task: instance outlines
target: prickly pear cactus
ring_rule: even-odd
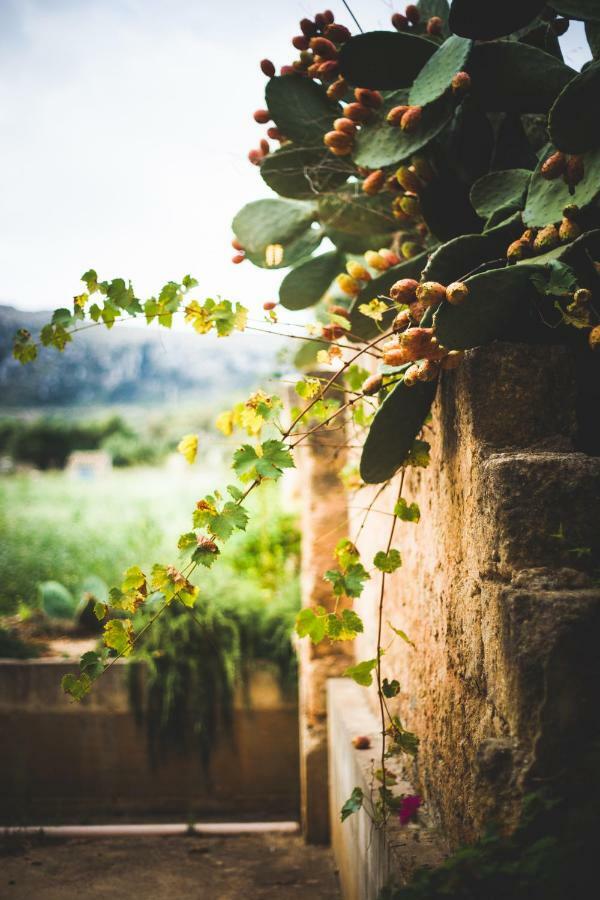
[[[600,346],[600,132],[597,121],[600,84],[600,5],[594,0],[505,0],[492,6],[473,0],[423,0],[392,16],[392,30],[353,35],[327,11],[300,22],[300,33],[291,40],[298,56],[276,74],[274,64],[264,59],[260,66],[268,78],[264,106],[254,114],[277,149],[265,137],[249,155],[268,186],[284,199],[251,202],[234,219],[236,258],[267,267],[291,267],[281,284],[280,303],[291,311],[319,305],[323,344],[345,337],[356,348],[370,341],[381,360],[381,402],[365,444],[360,472],[366,482],[388,479],[406,460],[428,414],[439,373],[456,367],[464,350],[499,339],[541,340],[545,329],[552,339],[578,342],[583,354]],[[579,73],[564,63],[558,40],[573,19],[584,21],[592,58]],[[316,355],[305,347],[297,359],[310,365]]]

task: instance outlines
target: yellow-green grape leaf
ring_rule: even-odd
[[[146,577],[141,569],[137,566],[131,566],[124,574],[121,589],[123,592],[136,589],[139,590],[146,584]]]
[[[411,503],[410,506],[404,498],[400,498],[394,508],[394,515],[403,521],[409,522],[418,523],[420,519],[420,509],[417,503]]]
[[[372,674],[377,664],[377,659],[375,658],[357,663],[356,665],[348,667],[343,674],[344,676],[352,678],[359,685],[367,687],[373,683],[373,678]]]
[[[104,670],[104,664],[102,659],[98,653],[94,651],[87,651],[82,656],[79,663],[80,670],[93,681],[101,675]]]
[[[355,598],[360,596],[364,587],[364,582],[371,577],[360,562],[349,565],[344,572],[337,570],[328,570],[324,575],[324,579],[330,582],[332,585],[334,595]]]
[[[295,626],[296,632],[300,638],[308,636],[313,643],[319,643],[324,639],[326,631],[326,612],[323,607],[319,606],[314,609],[308,607],[301,610],[297,616]]]
[[[390,574],[397,570],[402,564],[401,553],[396,549],[392,548],[388,551],[379,551],[375,556],[373,560],[375,567],[384,573]]]
[[[62,676],[61,685],[63,692],[72,696],[74,700],[79,701],[90,691],[92,682],[88,675],[83,673],[78,677],[71,673]]]
[[[388,624],[391,629],[395,634],[412,647],[416,650],[416,647],[414,643],[403,630],[395,628],[389,621]]]
[[[386,698],[390,699],[398,695],[400,691],[400,685],[398,680],[394,679],[390,681],[386,678],[384,678],[382,684],[382,692]]]
[[[198,436],[194,434],[190,434],[183,437],[177,446],[178,453],[181,453],[189,464],[193,464],[196,460],[198,449]]]
[[[133,633],[132,622],[128,619],[111,619],[104,627],[104,643],[107,647],[116,651],[118,655],[128,656],[132,651],[133,647]]]
[[[368,303],[359,305],[358,309],[361,314],[377,322],[381,321],[385,312],[388,310],[388,305],[383,301],[377,299],[373,299]]]
[[[321,384],[318,378],[306,378],[296,383],[295,388],[296,393],[303,399],[310,400],[317,396],[321,388]]]
[[[358,562],[360,555],[358,550],[354,543],[348,538],[342,538],[337,544],[334,551],[334,555],[340,567],[344,572],[351,564]]]
[[[363,623],[359,616],[352,610],[348,609],[344,609],[340,615],[333,613],[329,614],[326,618],[326,633],[328,638],[332,641],[342,641],[355,639],[356,635],[364,631]]]

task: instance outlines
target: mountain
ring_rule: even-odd
[[[247,332],[220,339],[212,335],[198,335],[191,331],[172,331],[154,326],[148,328],[116,327],[109,332],[102,326],[81,331],[61,354],[53,348],[42,348],[35,363],[23,366],[12,357],[12,342],[17,329],[24,327],[36,335],[49,318],[49,312],[26,312],[10,306],[0,306],[0,406],[5,407],[143,403],[157,404],[201,397],[206,401],[236,390],[250,391],[260,379],[275,369],[277,352],[281,346],[281,338]]]

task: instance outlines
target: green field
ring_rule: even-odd
[[[215,471],[194,467],[180,472],[150,468],[115,470],[107,476],[89,481],[75,479],[62,472],[36,472],[0,477],[0,614],[13,613],[21,603],[33,607],[37,602],[38,583],[49,580],[59,581],[78,598],[85,580],[90,576],[101,577],[110,587],[118,582],[124,569],[133,564],[148,568],[155,562],[177,563],[176,540],[181,532],[189,530],[194,502],[217,485],[226,485],[228,474],[223,468]],[[251,526],[256,532],[259,547],[261,543],[260,535],[266,529],[267,509],[275,514],[279,506],[278,498],[272,491],[268,496],[258,497],[249,506],[255,513]],[[233,558],[242,547],[244,535],[240,534],[210,575],[211,582],[228,581],[237,568]],[[253,593],[257,586],[252,580],[252,558],[246,558],[248,593]],[[272,552],[273,538],[273,534],[264,544],[265,552]]]

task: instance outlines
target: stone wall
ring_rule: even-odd
[[[271,667],[257,668],[250,680],[247,695],[237,695],[232,733],[222,735],[214,749],[209,773],[204,771],[197,753],[174,754],[153,766],[148,756],[145,731],[139,728],[129,704],[125,663],[117,663],[104,674],[101,685],[78,705],[62,692],[59,681],[65,673],[78,671],[77,663],[56,659],[0,660],[0,825],[27,825],[155,820],[198,821],[217,818],[263,820],[273,818],[296,819],[299,800],[297,698],[284,696]]]
[[[573,451],[576,380],[569,351],[559,348],[499,344],[469,352],[461,369],[443,375],[426,438],[431,444],[431,466],[408,471],[403,496],[421,506],[421,523],[398,523],[394,544],[402,551],[403,565],[388,581],[385,619],[408,634],[416,649],[396,638],[384,656],[383,674],[402,683],[398,710],[406,726],[417,733],[422,743],[412,778],[424,795],[449,847],[474,838],[491,817],[510,827],[518,817],[522,795],[551,780],[566,777],[575,751],[600,735],[600,708],[596,695],[600,672],[600,590],[594,568],[600,565],[600,458]],[[359,542],[366,562],[387,542],[398,479],[381,496]],[[356,606],[366,630],[354,647],[358,660],[374,657],[379,577],[373,577]],[[375,489],[360,491],[360,506],[365,506]],[[393,639],[393,631],[384,626],[384,644]]]

